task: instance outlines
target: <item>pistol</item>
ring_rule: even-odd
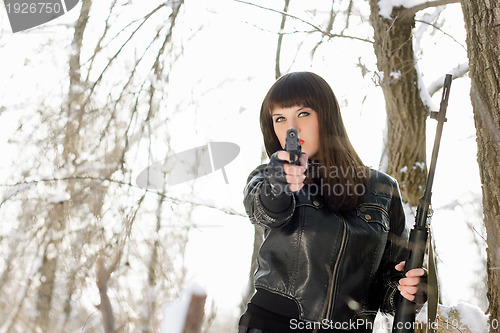
[[[289,164],[300,165],[301,147],[299,140],[298,132],[295,128],[290,128],[289,130],[288,128],[286,135],[286,140],[285,149],[288,153],[289,151],[290,157]]]

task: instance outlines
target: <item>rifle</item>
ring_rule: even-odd
[[[447,74],[445,78],[439,112],[431,112],[430,117],[438,121],[430,166],[425,189],[423,197],[418,201],[415,223],[410,233],[408,244],[409,253],[405,266],[405,274],[412,269],[422,267],[424,255],[428,234],[428,226],[427,221],[430,216],[428,212],[433,212],[430,208],[431,205],[432,187],[439,148],[443,126],[446,121],[446,112],[449,94],[452,78],[452,74]],[[396,312],[394,318],[392,333],[414,333],[415,321],[416,303],[408,300],[399,294],[396,304]]]
[[[295,128],[291,128],[287,130],[286,137],[285,149],[290,155],[289,164],[291,164],[300,165],[301,147],[299,140],[298,132]]]

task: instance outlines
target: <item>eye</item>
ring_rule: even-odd
[[[275,123],[279,123],[284,121],[285,119],[284,117],[280,116],[279,116],[275,118]]]
[[[305,111],[301,112],[300,112],[298,116],[299,117],[306,117],[310,115],[310,113]]]

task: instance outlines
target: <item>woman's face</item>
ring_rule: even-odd
[[[275,133],[279,140],[281,146],[284,149],[286,141],[286,133],[288,129],[293,128],[298,129],[300,143],[302,147],[302,152],[304,152],[312,159],[318,159],[319,145],[319,125],[317,112],[310,108],[298,106],[287,108],[277,108],[273,109],[272,114],[273,125]]]

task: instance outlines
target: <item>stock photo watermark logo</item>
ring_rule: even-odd
[[[165,184],[171,186],[186,182],[207,175],[220,169],[223,175],[225,183],[228,184],[227,176],[225,172],[224,167],[235,159],[239,154],[240,148],[237,144],[229,142],[210,142],[206,145],[197,147],[178,153],[167,158],[164,164],[156,163],[149,166],[140,173],[136,179],[136,184],[140,187],[146,189],[162,189]]]
[[[4,4],[7,12],[8,17],[13,33],[22,31],[44,24],[57,18],[65,14],[75,7],[81,0],[4,0]]]

